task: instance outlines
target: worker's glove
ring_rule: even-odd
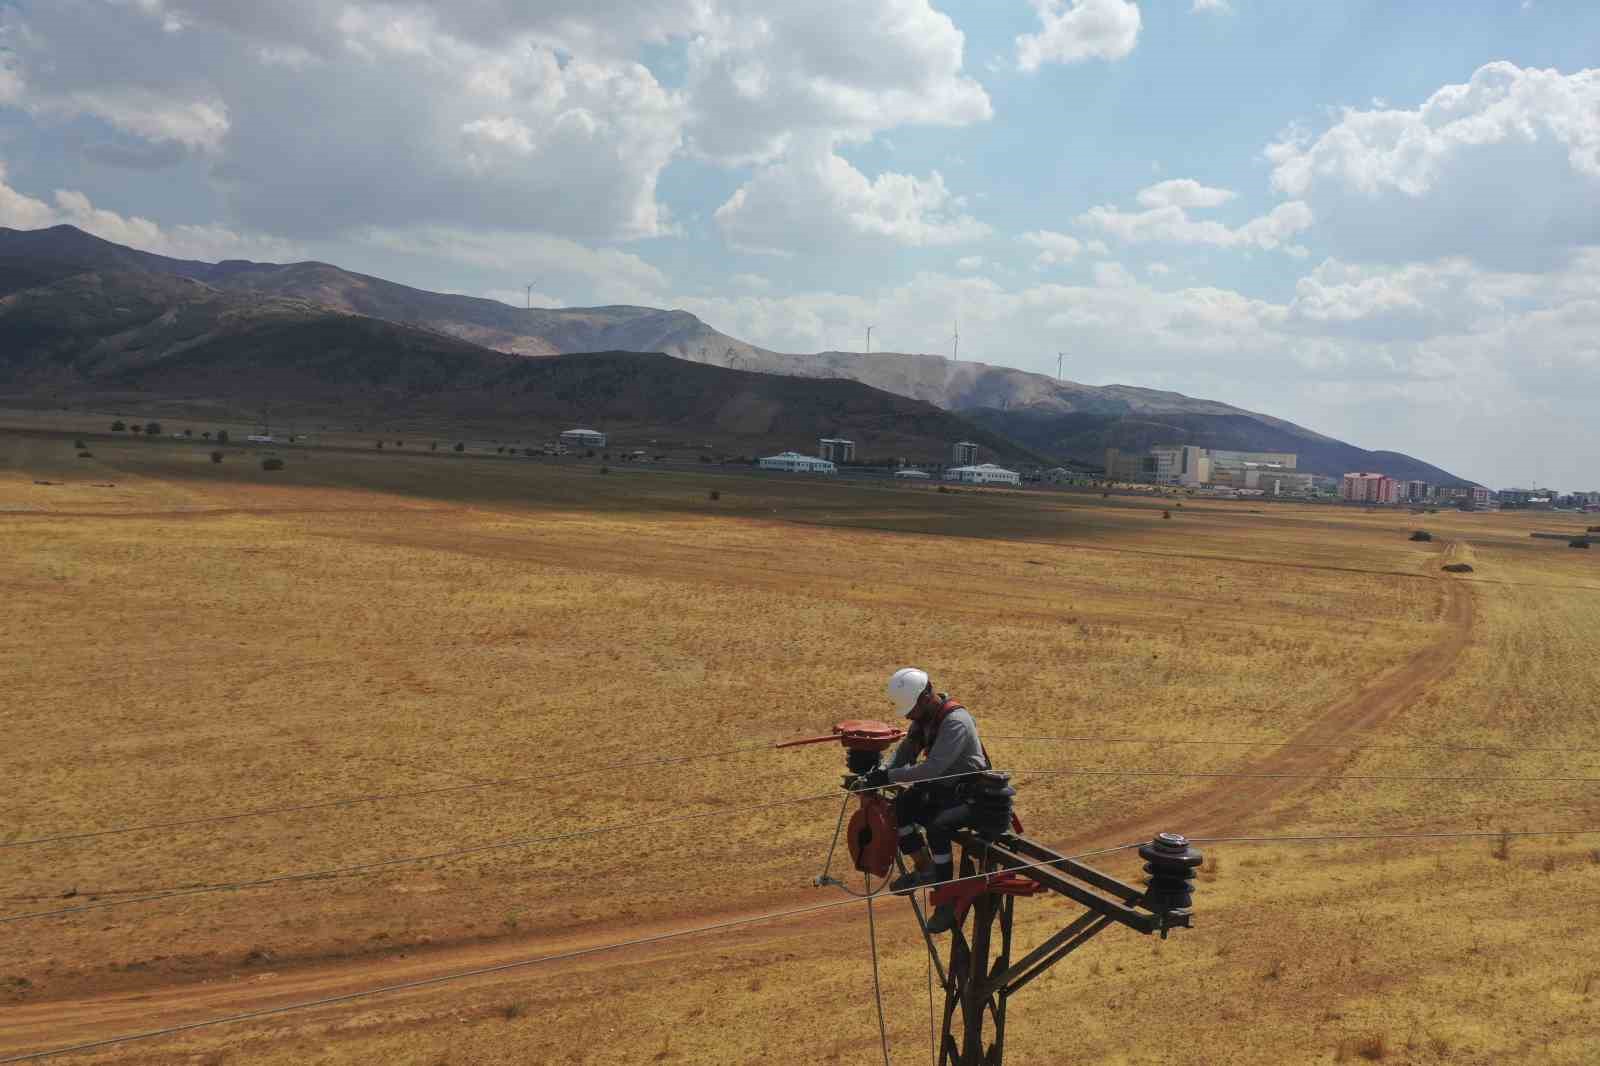
[[[882,767],[877,767],[856,778],[855,789],[861,790],[882,788],[890,784],[889,774],[888,770]]]

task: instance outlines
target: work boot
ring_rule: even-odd
[[[925,847],[911,856],[914,870],[896,878],[889,886],[893,894],[908,894],[925,885],[934,883],[937,879],[931,852]]]
[[[956,926],[956,911],[953,903],[944,903],[936,907],[926,923],[926,929],[931,934],[941,934],[949,931]]]

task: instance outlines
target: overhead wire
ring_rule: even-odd
[[[21,1054],[0,1059],[1,1066],[90,1051],[212,1027],[334,1005],[392,993],[428,987],[606,952],[830,910],[876,899],[884,890],[869,896],[851,896],[820,903],[566,951],[311,1000]],[[1289,843],[1316,841],[1395,839],[1442,839],[1508,835],[1516,837],[1600,835],[1600,828],[1522,831],[1505,834],[1480,832],[1409,832],[1336,835],[1299,835],[1272,837],[1216,837],[1194,838],[1190,842]],[[1077,861],[1143,846],[1143,840],[1062,857]],[[992,877],[991,872],[948,878],[929,888]],[[1017,872],[1054,865],[1062,860],[1057,858],[1011,867],[1003,872]]]
[[[156,892],[53,909],[0,916],[0,925],[35,919],[61,916],[134,904],[303,881],[321,880],[335,877],[365,874],[393,867],[431,861],[445,861],[494,851],[557,843],[610,833],[648,828],[818,801],[839,796],[837,790],[758,803],[717,807],[711,810],[596,826],[549,835],[515,838],[418,855],[402,856],[384,860],[221,883],[185,886]],[[927,779],[933,782],[968,777],[985,771],[966,771]],[[871,789],[847,791],[864,792]]]
[[[688,814],[611,824],[543,836],[515,838],[460,848],[325,869],[290,873],[239,881],[179,887],[146,894],[52,909],[0,916],[0,925],[169,899],[368,873],[398,866],[433,861],[445,861],[493,851],[557,843],[593,836],[819,801],[840,794],[829,792],[752,804],[728,806]],[[1040,768],[1009,771],[1017,775],[1099,777],[1142,777],[1192,779],[1212,778],[1372,782],[1416,782],[1466,784],[1501,783],[1530,784],[1567,783],[1600,783],[1600,777],[1543,776],[1539,777],[1466,777],[1442,775],[1329,775],[1323,774],[1226,771],[1187,771],[1105,768]],[[967,777],[989,771],[969,771],[924,779],[924,783]]]
[[[344,1003],[396,992],[406,991],[632,947],[644,946],[693,935],[703,934],[834,909],[876,899],[888,893],[883,888],[868,896],[851,896],[830,901],[619,941],[403,982],[306,1001],[38,1051],[24,1053],[0,1059],[1,1066],[102,1049],[132,1042],[170,1036],[205,1028]],[[1139,846],[1142,841],[1067,857],[1075,861]],[[988,872],[947,879],[941,885],[989,877]],[[1035,868],[1061,861],[1055,858],[1015,869]]]
[[[774,743],[762,743],[697,754],[618,762],[557,773],[495,779],[427,788],[329,798],[322,800],[89,830],[60,832],[17,840],[0,840],[0,850],[84,841],[141,832],[220,824],[255,818],[505,788],[627,770],[680,765],[776,749]],[[1285,749],[1330,750],[1412,750],[1491,753],[1520,752],[1543,753],[1600,754],[1600,748],[1535,746],[1361,743],[1328,744],[1260,739],[1210,739],[1081,735],[1073,736],[997,735],[993,741],[1248,747],[1269,746]]]
[[[1199,738],[1083,735],[1050,736],[1032,735],[996,735],[989,738],[995,741],[1115,744],[1144,744],[1156,746],[1233,746],[1246,747],[1269,746],[1282,749],[1337,750],[1440,751],[1466,753],[1490,753],[1600,754],[1600,748],[1564,746],[1529,746],[1492,744],[1476,745],[1415,743],[1381,743],[1361,742],[1325,743],[1284,740],[1273,738],[1251,739],[1238,738],[1216,739]]]
[[[773,749],[773,744],[764,743],[699,754],[613,763],[557,773],[498,779],[420,789],[360,795],[190,818],[113,827],[95,830],[64,832],[20,840],[0,841],[0,850],[48,844],[87,840],[151,830],[180,828],[223,823],[251,818],[398,800],[477,791],[494,788],[540,783],[574,777],[661,766],[678,765]]]

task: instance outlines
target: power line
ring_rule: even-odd
[[[563,842],[586,837],[768,809],[831,798],[840,793],[827,792],[760,803],[720,807],[708,811],[592,827],[554,835],[510,839],[420,855],[405,856],[336,868],[277,875],[251,880],[185,887],[56,909],[0,916],[0,925],[175,898],[367,873],[402,865],[454,859],[492,851]],[[1383,782],[1410,782],[1464,784],[1490,784],[1600,783],[1600,778],[1568,776],[1514,777],[1466,777],[1447,775],[1328,775],[1324,774],[1223,771],[1185,771],[1140,769],[1046,768],[1012,770],[1015,775],[1097,777],[1148,777],[1178,779],[1250,779],[1372,783]],[[971,771],[926,779],[924,783],[967,777],[988,771]]]
[[[988,738],[997,741],[1122,744],[1213,746],[1271,746],[1288,749],[1327,750],[1418,750],[1475,753],[1502,753],[1507,752],[1581,754],[1600,754],[1600,748],[1552,746],[1473,745],[1414,743],[1403,744],[1354,742],[1348,743],[1322,743],[1287,741],[1272,739],[1211,739],[1123,736],[1060,736],[1001,735]]]
[[[183,1033],[205,1028],[338,1004],[385,994],[422,988],[620,949],[647,945],[698,934],[708,933],[828,910],[873,900],[888,893],[881,889],[875,893],[678,930],[421,979],[350,993],[93,1041],[0,1059],[0,1065],[33,1061]],[[1077,860],[1140,846],[1140,842],[1085,853],[1068,857]],[[949,879],[939,885],[990,877],[988,872]],[[1055,859],[1016,868],[1029,869],[1059,862]]]
[[[383,986],[366,990],[77,1044],[0,1059],[0,1066],[89,1051],[211,1027],[333,1005],[391,993],[423,988],[616,950],[820,912],[875,900],[887,892],[881,889],[872,895],[852,896],[836,900],[641,937]],[[1293,843],[1322,841],[1396,839],[1439,839],[1492,837],[1577,836],[1600,835],[1600,828],[1499,833],[1442,831],[1271,837],[1191,837],[1191,843]],[[1136,848],[1145,842],[1140,841],[1067,856],[1075,861]],[[930,888],[993,876],[988,872],[947,879],[926,887]],[[1009,868],[1006,872],[1018,872],[1058,864],[1059,858]]]
[[[363,795],[199,817],[58,834],[0,843],[0,850],[49,844],[79,841],[160,829],[184,828],[208,824],[217,824],[257,817],[424,797],[538,783],[573,777],[660,766],[677,765],[772,749],[774,745],[767,743],[692,755],[623,762],[552,774],[508,778],[423,789]]]
[[[241,881],[188,886],[119,899],[105,900],[51,910],[0,916],[0,925],[41,918],[55,917],[140,903],[296,882],[370,873],[383,869],[422,862],[450,860],[486,852],[562,842],[615,832],[656,827],[834,798],[841,793],[832,791],[752,804],[717,807],[708,811],[610,824],[545,836],[516,838],[420,855],[405,856],[342,867],[277,875]],[[968,771],[927,779],[937,781],[968,777],[985,771]]]

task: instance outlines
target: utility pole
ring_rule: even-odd
[[[866,353],[870,355],[871,349],[871,335],[874,327],[871,325],[866,326]]]
[[[954,832],[961,853],[954,878],[919,898],[919,891],[907,895],[943,997],[942,1026],[936,1047],[937,1066],[1003,1066],[1009,1000],[1023,988],[1101,932],[1114,925],[1165,940],[1171,931],[1193,927],[1193,883],[1204,856],[1181,834],[1162,832],[1137,849],[1147,875],[1143,886],[1132,885],[1022,835],[1021,824],[1003,808],[1005,824]],[[853,795],[859,805],[846,834],[853,866],[870,880],[904,869],[898,858],[891,797],[898,789],[862,789],[860,777],[881,765],[882,753],[905,735],[899,728],[881,722],[853,720],[839,723],[829,735],[778,744],[778,748],[839,741],[846,753],[846,805]],[[1057,928],[1024,952],[1020,934],[1042,932],[1036,923],[1022,931],[1014,924],[1015,910],[1021,900],[1041,895],[1082,909],[1069,920],[1051,914],[1049,924]],[[930,908],[941,908],[942,930],[930,929]],[[825,868],[814,885],[841,885]],[[934,938],[945,932],[950,936],[946,946]]]

